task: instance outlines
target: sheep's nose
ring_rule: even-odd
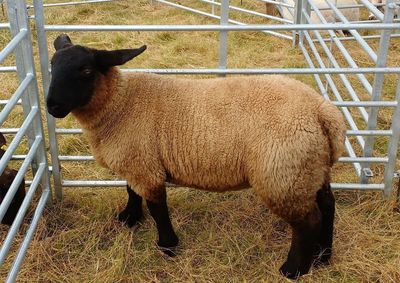
[[[48,104],[48,108],[49,112],[54,113],[54,112],[58,112],[62,110],[62,106],[55,104]]]

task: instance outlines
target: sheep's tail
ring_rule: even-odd
[[[319,115],[318,115],[321,126],[325,134],[328,138],[330,149],[331,166],[335,163],[342,154],[344,150],[344,143],[345,139],[346,125],[342,114],[339,109],[330,102],[324,101],[319,108]]]

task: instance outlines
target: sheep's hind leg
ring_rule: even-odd
[[[284,276],[291,279],[295,279],[304,274],[308,273],[313,261],[313,257],[321,229],[321,213],[318,207],[316,206],[301,220],[290,223],[292,228],[292,241],[290,250],[286,262],[281,266],[280,271]]]
[[[146,200],[150,213],[156,223],[159,239],[157,243],[158,247],[168,256],[175,256],[174,248],[178,245],[179,240],[175,233],[170,220],[166,198],[166,192],[164,187],[161,195],[156,199],[159,201],[154,201]]]
[[[321,232],[317,242],[318,244],[314,253],[315,260],[314,265],[317,266],[323,265],[329,263],[332,253],[333,231],[334,222],[335,206],[335,199],[330,186],[329,182],[324,184],[322,188],[317,192],[317,203],[322,215]]]
[[[128,227],[133,227],[136,223],[140,221],[143,216],[142,205],[142,197],[135,193],[130,187],[131,186],[127,186],[128,197],[128,201],[126,206],[125,209],[118,214],[118,220],[125,223]]]

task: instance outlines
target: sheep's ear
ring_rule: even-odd
[[[120,65],[122,65],[128,61],[139,55],[147,49],[146,45],[144,45],[139,48],[135,49],[123,49],[110,51],[102,50],[98,50],[94,51],[95,59],[97,64],[101,71],[104,71],[113,66]]]
[[[71,40],[68,35],[64,34],[60,34],[55,40],[53,44],[56,50],[62,49],[68,47],[73,46],[73,44]]]

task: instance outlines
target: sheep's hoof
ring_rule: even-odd
[[[179,241],[178,237],[175,235],[171,235],[169,239],[162,241],[158,241],[157,245],[158,247],[162,252],[170,257],[172,257],[176,256],[177,248]]]
[[[142,215],[133,215],[126,209],[125,209],[119,213],[118,216],[118,220],[123,223],[128,227],[131,228],[137,224],[138,223],[139,223],[142,218]]]
[[[158,246],[159,250],[163,252],[166,255],[170,257],[175,257],[177,255],[177,251],[176,247],[169,247],[169,248]]]
[[[314,259],[313,266],[316,267],[321,267],[329,264],[332,254],[332,249],[330,248],[325,248],[327,249],[321,250],[315,254]]]
[[[280,269],[279,269],[282,275],[289,279],[295,280],[299,278],[302,275],[308,273],[308,270],[299,270],[298,266],[288,261],[286,261],[281,267]]]

